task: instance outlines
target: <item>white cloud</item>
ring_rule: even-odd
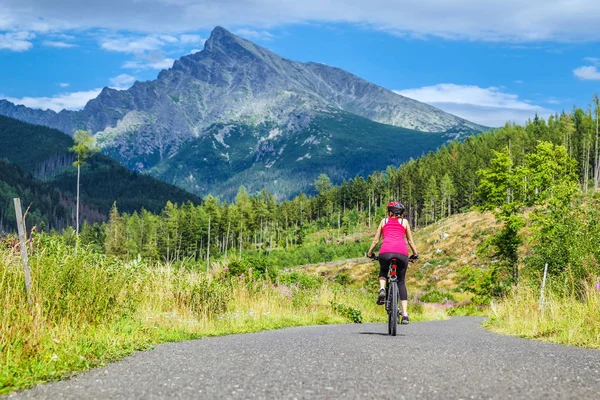
[[[573,72],[574,75],[578,78],[582,80],[600,80],[600,72],[596,66],[581,66],[583,67],[576,68]]]
[[[205,39],[198,35],[192,34],[184,34],[180,36],[180,42],[183,44],[204,44],[205,40]]]
[[[127,74],[121,74],[115,77],[111,78],[110,77],[110,81],[113,86],[113,88],[118,89],[120,90],[129,88],[135,81],[136,79],[135,77]]]
[[[125,62],[122,67],[126,69],[144,70],[149,69],[154,69],[158,70],[167,69],[172,67],[175,60],[171,58],[164,58],[157,60],[133,60]]]
[[[87,103],[90,100],[98,96],[102,89],[93,89],[88,91],[82,91],[58,94],[51,97],[25,97],[21,98],[3,97],[5,99],[15,104],[20,104],[31,108],[42,109],[49,109],[57,112],[64,109],[71,110],[75,110],[83,108]]]
[[[142,37],[133,37],[120,35],[116,37],[103,38],[100,43],[101,48],[110,51],[134,54],[137,56],[150,52],[159,50],[165,47],[170,46],[197,44],[202,44],[206,41],[201,36],[194,34],[182,34],[179,38],[169,35],[153,35]]]
[[[600,30],[596,28],[600,16],[600,2],[596,0],[455,0],[401,1],[379,0],[341,0],[335,1],[313,0],[104,0],[88,0],[76,3],[72,0],[2,0],[5,12],[0,11],[0,28],[6,30],[58,31],[73,28],[96,28],[136,32],[179,33],[211,28],[217,25],[261,29],[293,23],[312,22],[328,22],[351,23],[405,35],[421,37],[433,36],[446,38],[491,41],[595,41],[600,40]]]
[[[264,30],[241,29],[237,29],[235,33],[240,36],[250,40],[259,40],[268,41],[272,40],[276,37],[269,32]]]
[[[3,34],[0,34],[0,50],[8,50],[16,52],[20,52],[30,50],[33,46],[30,40],[35,39],[35,34],[28,32],[23,31],[21,32],[11,32]]]
[[[155,36],[149,36],[138,38],[123,37],[104,39],[101,42],[101,48],[110,51],[127,53],[138,54],[159,49],[165,45],[165,41]]]
[[[545,100],[545,101],[547,104],[558,105],[562,103],[560,100],[553,97],[551,97]]]
[[[167,69],[172,67],[175,60],[171,58],[164,58],[163,60],[152,62],[148,64],[151,68],[156,69]]]
[[[59,83],[58,85],[63,88],[65,88],[71,85],[68,83]]]
[[[59,39],[63,41],[75,41],[77,38],[75,36],[62,33],[53,33],[49,35],[49,36],[55,39]]]
[[[199,52],[203,50],[200,49],[192,49],[190,52],[190,54],[194,54]]]
[[[543,116],[550,115],[551,111],[527,101],[519,99],[519,95],[507,93],[497,87],[484,88],[472,85],[460,85],[445,83],[432,86],[395,91],[399,94],[432,105],[452,114],[483,125],[495,127],[504,125],[508,121],[522,123],[536,114]]]
[[[583,60],[589,63],[594,64],[600,64],[600,58],[594,57],[584,57]]]
[[[162,35],[158,37],[160,38],[159,39],[166,43],[177,43],[178,41],[179,40],[175,37],[170,35]]]
[[[46,40],[42,42],[42,46],[43,45],[47,47],[60,48],[70,48],[78,46],[75,44],[59,41],[52,41]]]

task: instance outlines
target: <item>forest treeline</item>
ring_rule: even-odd
[[[407,207],[407,216],[415,226],[424,226],[449,215],[483,205],[485,201],[478,190],[482,177],[481,172],[490,166],[498,151],[505,151],[512,166],[524,166],[528,155],[535,152],[540,141],[562,146],[574,162],[575,174],[582,192],[597,190],[599,181],[598,140],[598,118],[599,104],[596,96],[593,107],[586,109],[576,108],[572,111],[550,116],[547,120],[537,116],[523,126],[512,124],[460,141],[453,141],[435,151],[397,167],[388,167],[386,171],[377,172],[365,178],[360,176],[334,186],[326,175],[321,175],[314,183],[315,192],[313,196],[300,195],[290,200],[279,202],[266,191],[250,196],[242,186],[233,202],[220,201],[209,194],[199,206],[189,202],[179,205],[169,202],[160,214],[145,211],[120,214],[115,204],[109,222],[104,224],[84,224],[80,239],[108,253],[126,257],[140,256],[156,259],[178,260],[187,259],[202,260],[221,255],[241,254],[247,251],[271,251],[285,249],[301,244],[307,232],[328,228],[339,236],[363,226],[374,226],[384,214],[387,201],[401,200]]]

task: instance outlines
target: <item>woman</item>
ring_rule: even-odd
[[[392,202],[387,205],[388,217],[383,219],[379,226],[374,239],[367,255],[372,258],[373,251],[379,242],[383,231],[383,242],[380,249],[379,255],[380,271],[379,275],[380,289],[377,304],[384,304],[386,297],[386,283],[391,259],[394,258],[398,259],[397,271],[398,277],[398,282],[402,311],[402,315],[401,324],[408,324],[409,320],[407,310],[408,297],[405,282],[405,277],[409,259],[407,241],[413,253],[412,259],[418,259],[418,253],[414,244],[409,223],[403,216],[405,209],[401,202]]]

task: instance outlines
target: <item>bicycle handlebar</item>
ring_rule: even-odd
[[[413,263],[417,261],[419,257],[418,255],[411,255],[408,259],[409,262]],[[374,254],[371,254],[373,255],[369,257],[366,253],[365,256],[366,257],[374,261],[378,261],[379,259],[379,257]]]

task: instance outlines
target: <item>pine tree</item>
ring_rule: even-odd
[[[454,197],[456,194],[456,190],[453,182],[448,173],[446,173],[442,179],[440,183],[441,207],[441,211],[442,215],[449,216],[452,214],[452,204]]]
[[[434,222],[436,220],[437,214],[438,196],[439,198],[438,190],[437,181],[434,175],[432,174],[429,179],[423,195],[424,207],[423,206],[425,216],[424,217],[426,223]]]
[[[120,257],[124,257],[126,253],[126,245],[125,226],[122,218],[117,208],[116,201],[111,208],[109,218],[109,222],[106,229],[106,236],[104,244],[105,252],[106,254],[113,255]]]

